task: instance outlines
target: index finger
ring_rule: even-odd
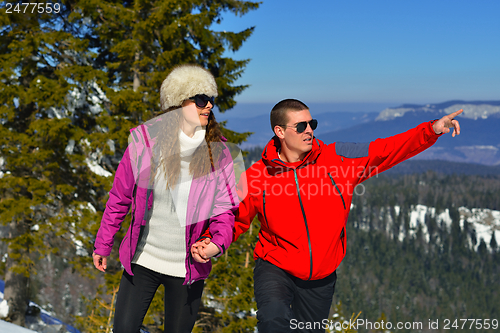
[[[454,112],[448,115],[452,118],[454,118],[463,112],[463,109],[461,109],[459,110]]]

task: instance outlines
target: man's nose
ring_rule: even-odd
[[[314,130],[312,128],[310,124],[310,122],[305,123],[307,124],[306,128],[304,132],[309,133],[313,133]]]

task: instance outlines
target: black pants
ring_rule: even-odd
[[[155,272],[142,266],[132,264],[133,277],[124,271],[117,296],[113,333],[138,333],[148,309],[158,287],[163,284],[165,288],[164,307],[165,315],[164,328],[164,332],[181,333],[190,333],[194,325],[198,311],[204,286],[204,281],[198,281],[189,286],[183,284],[184,278],[174,277]]]
[[[328,317],[333,297],[336,280],[336,271],[326,278],[319,280],[305,281],[293,276],[272,264],[261,259],[257,259],[254,271],[254,289],[257,308],[258,329],[259,333],[301,332],[325,332],[325,322]]]

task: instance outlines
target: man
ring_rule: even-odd
[[[335,143],[326,145],[313,136],[318,122],[312,118],[308,107],[298,100],[288,99],[277,103],[271,111],[271,125],[275,134],[262,153],[262,159],[246,170],[238,186],[238,193],[249,193],[241,201],[236,217],[234,233],[234,240],[247,231],[254,217],[258,214],[261,228],[255,250],[254,288],[258,311],[258,333],[271,333],[296,331],[324,332],[333,296],[336,279],[336,270],[346,253],[346,225],[355,186],[367,179],[421,152],[434,144],[440,135],[454,129],[452,136],[460,134],[460,125],[454,118],[463,111],[457,111],[438,120],[424,123],[404,133],[366,143]],[[210,241],[206,240],[193,245],[192,253],[195,260],[207,260],[204,246]]]

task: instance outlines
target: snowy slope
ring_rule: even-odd
[[[470,238],[468,239],[470,248],[478,249],[481,239],[483,239],[489,251],[491,252],[490,243],[493,236],[499,244],[500,240],[500,211],[481,208],[474,208],[470,209],[465,207],[459,207],[460,219],[460,227],[463,231],[466,222],[469,230],[475,230],[477,241],[474,245]],[[410,220],[408,233],[410,237],[415,237],[418,229],[421,230],[425,240],[429,243],[430,237],[427,226],[425,222],[426,216],[436,219],[437,224],[446,228],[449,232],[451,229],[452,220],[447,209],[437,214],[434,207],[428,207],[424,205],[415,205],[410,213]],[[402,241],[405,237],[403,229],[397,237]],[[396,212],[399,212],[399,207],[396,207]]]
[[[0,320],[0,332],[5,333],[35,333],[35,331],[30,330],[13,324]]]
[[[500,102],[498,101],[471,102],[461,101],[451,101],[438,104],[416,105],[405,105],[395,108],[387,108],[381,112],[376,119],[378,121],[385,121],[404,116],[405,113],[410,112],[421,112],[438,113],[444,115],[449,114],[458,110],[462,109],[465,111],[460,115],[463,117],[476,120],[479,119],[486,119],[491,116],[500,113]]]
[[[396,239],[402,242],[406,237],[416,238],[419,231],[426,242],[430,242],[431,238],[426,221],[426,219],[431,218],[435,219],[437,225],[441,230],[445,230],[449,236],[451,232],[452,221],[448,208],[443,211],[437,212],[435,208],[419,204],[411,207],[411,209],[408,213],[409,220],[408,231],[403,224],[395,235],[394,232],[394,219],[401,221],[403,217],[401,207],[394,206],[395,217],[384,214],[391,209],[388,207],[382,208],[380,212],[380,219],[386,218],[385,231],[391,238]],[[468,232],[467,240],[470,248],[477,251],[482,239],[489,251],[492,251],[490,244],[493,236],[498,244],[500,244],[500,211],[483,208],[473,208],[459,207],[458,209],[460,216],[459,224],[462,231],[467,227]],[[366,217],[356,224],[361,230],[370,231],[370,226]],[[442,241],[439,235],[435,235],[433,241],[438,243]]]

